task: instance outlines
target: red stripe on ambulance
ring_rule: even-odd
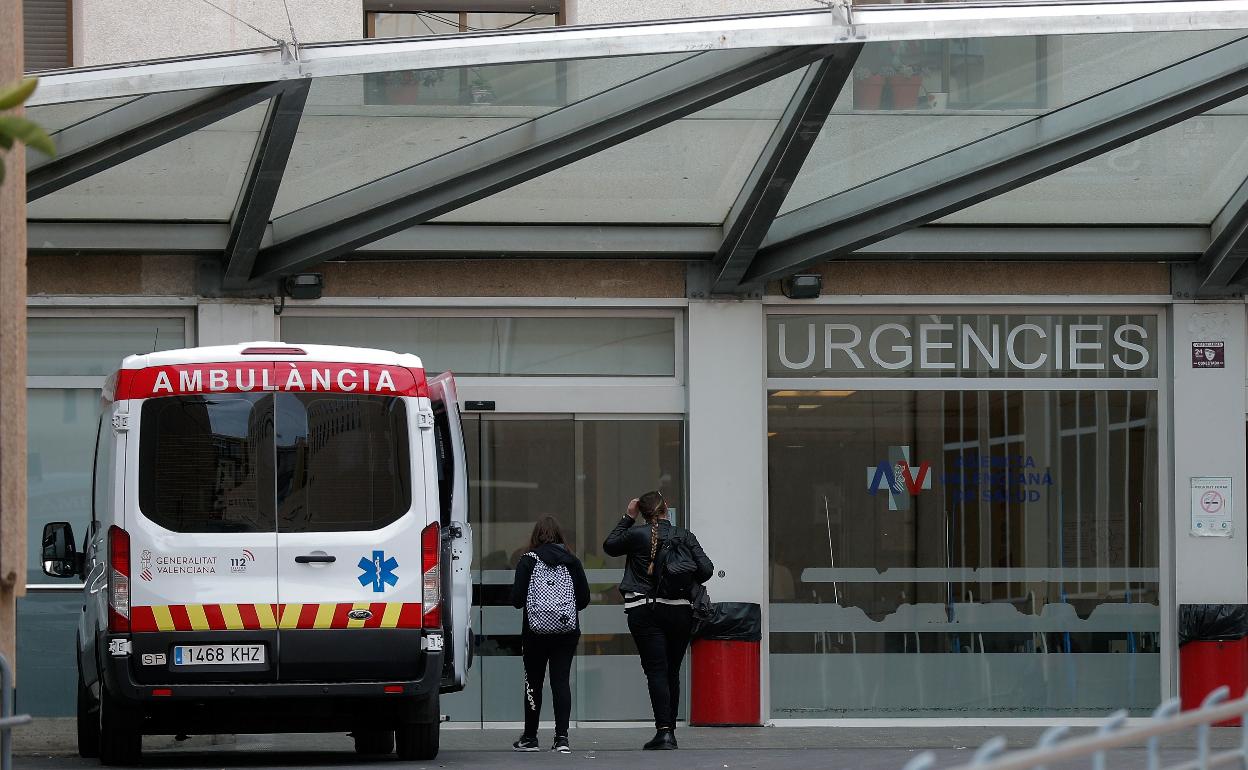
[[[134,370],[120,370],[116,386],[116,400],[141,399],[154,397],[219,393],[269,392],[315,393],[320,392],[418,397],[428,395],[424,370],[387,365],[305,362],[232,362],[160,366]]]
[[[423,613],[419,603],[369,603],[368,608],[372,615],[361,623],[352,626],[349,614],[356,607],[355,603],[343,603],[307,603],[299,605],[298,616],[294,623],[282,626],[281,630],[317,630],[363,628],[421,628]],[[204,604],[189,608],[185,605],[151,606],[133,606],[131,614],[132,630],[136,632],[201,631],[222,631],[227,630],[226,613],[220,604]],[[258,605],[265,608],[264,617],[272,616],[276,620],[285,619],[285,610],[293,605],[229,604],[231,614],[236,607],[244,630],[276,630],[271,626],[262,627]],[[386,621],[387,611],[391,619]]]

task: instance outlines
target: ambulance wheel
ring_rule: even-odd
[[[110,693],[101,681],[101,694],[99,706],[99,757],[102,764],[113,766],[128,766],[137,765],[141,759],[141,733],[139,727],[139,717],[135,709],[122,702]]]
[[[78,754],[84,758],[97,758],[99,754],[100,733],[99,728],[98,707],[87,687],[85,686],[79,663],[76,718]]]
[[[413,721],[401,723],[395,731],[397,753],[400,760],[409,761],[431,760],[437,757],[439,750],[440,716],[439,694],[433,693],[422,701],[411,704],[409,716]]]
[[[355,750],[358,754],[379,756],[390,755],[395,749],[395,733],[391,731],[381,731],[370,730],[366,731],[354,731]]]

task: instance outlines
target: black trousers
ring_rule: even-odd
[[[568,737],[571,706],[570,671],[580,636],[580,632],[546,635],[533,633],[526,628],[522,636],[524,675],[524,709],[525,721],[524,736],[536,738],[542,702],[543,687],[548,663],[556,726],[555,733],[557,737]]]
[[[680,690],[680,669],[691,638],[692,624],[692,611],[690,607],[654,603],[637,606],[627,611],[628,626],[638,649],[642,667],[646,677],[657,729],[674,729],[679,706]]]

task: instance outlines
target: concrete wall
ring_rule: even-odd
[[[1171,294],[1169,266],[1158,263],[1081,263],[969,262],[925,262],[905,261],[870,263],[841,261],[824,264],[809,271],[823,276],[823,295],[964,295],[975,294],[998,295],[1107,295],[1120,294],[1165,296]],[[780,295],[780,284],[776,282],[768,286],[768,294]]]
[[[201,0],[76,0],[75,5],[75,28],[74,51],[75,65],[84,66],[176,56],[201,54],[273,45],[271,41]],[[360,0],[287,0],[296,37],[302,43],[358,39],[363,37],[364,17]],[[215,0],[215,4],[272,36],[289,40],[290,34],[282,0]]]
[[[767,463],[765,365],[765,320],[762,302],[730,302],[693,301],[688,308],[688,403],[687,430],[690,525],[716,566],[716,576],[706,585],[713,601],[755,602],[767,613],[769,588],[766,474]],[[764,662],[767,650],[764,634]]]

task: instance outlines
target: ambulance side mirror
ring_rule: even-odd
[[[42,544],[42,570],[47,576],[65,578],[80,575],[82,560],[76,549],[71,525],[66,522],[52,522],[44,525]]]

